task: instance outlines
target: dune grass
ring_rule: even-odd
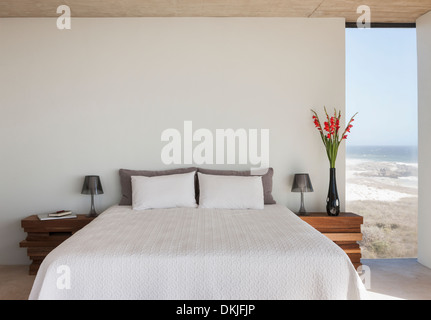
[[[412,258],[417,257],[417,215],[418,209],[417,184],[409,182],[407,183],[400,178],[405,176],[406,169],[405,165],[397,166],[392,163],[386,163],[374,162],[374,163],[347,165],[347,179],[346,210],[364,216],[364,223],[362,227],[363,239],[360,243],[362,251],[362,257],[366,259],[405,258]],[[390,173],[382,176],[381,172]],[[416,174],[413,169],[413,176]]]
[[[364,223],[362,227],[363,239],[360,243],[362,250],[362,255],[364,259],[401,258],[412,258],[417,257],[417,198],[406,198],[399,201],[393,202],[369,201],[353,201],[348,203],[349,211],[357,213],[364,217]]]

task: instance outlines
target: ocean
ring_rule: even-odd
[[[416,163],[418,162],[418,146],[352,146],[346,145],[346,159],[354,159],[384,162]]]

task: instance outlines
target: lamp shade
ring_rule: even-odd
[[[90,194],[95,195],[104,193],[103,190],[99,176],[85,176],[85,178],[81,193],[82,194]]]
[[[314,192],[311,182],[309,175],[310,174],[295,174],[294,179],[292,186],[292,192]]]

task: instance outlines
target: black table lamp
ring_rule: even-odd
[[[81,193],[82,194],[90,194],[91,196],[91,209],[89,213],[86,215],[89,217],[96,217],[97,215],[94,205],[94,195],[103,194],[103,190],[99,176],[85,176],[85,178]]]
[[[309,175],[310,174],[295,174],[291,192],[301,192],[301,205],[300,209],[298,213],[300,215],[307,215],[307,213],[304,206],[304,192],[313,192],[313,189]]]

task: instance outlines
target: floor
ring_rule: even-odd
[[[373,259],[367,260],[363,259],[362,262],[365,267],[362,274],[364,282],[368,289],[368,299],[377,300],[431,300],[431,270],[418,263],[416,259]],[[28,266],[0,266],[0,300],[26,300],[30,292],[35,276],[28,276]]]
[[[16,266],[10,266],[2,265],[0,268],[0,300],[27,300],[29,294],[34,280],[35,276],[28,275],[28,266],[22,265]]]
[[[369,267],[370,275],[370,286],[368,290],[369,299],[378,300],[390,300],[394,299],[409,300],[431,300],[431,270],[418,263],[416,259],[363,259],[362,264]]]

